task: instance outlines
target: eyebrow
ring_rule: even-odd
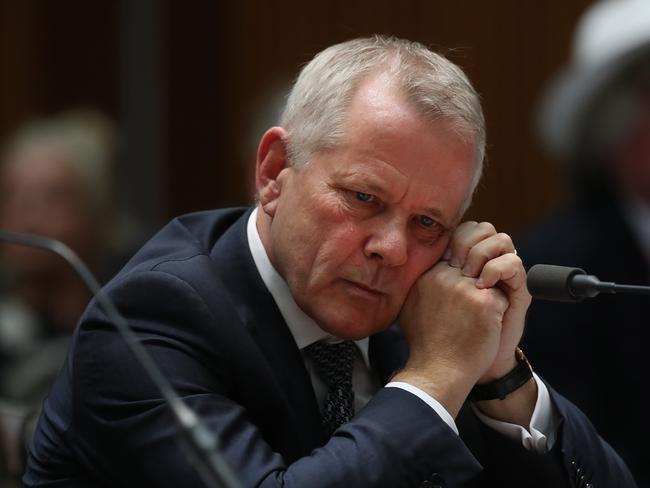
[[[443,214],[439,209],[431,208],[425,208],[424,211],[425,212],[430,214],[438,218],[443,219],[444,219],[444,215]]]
[[[364,189],[371,193],[380,195],[388,193],[385,185],[377,182],[373,175],[356,172],[354,173],[340,173],[337,175],[341,182],[348,183],[356,183],[360,177],[362,180],[358,182],[363,185]],[[448,222],[441,210],[433,207],[427,207],[422,209],[423,213],[431,216],[443,221],[441,225],[448,229],[454,226],[454,222]]]
[[[384,194],[388,193],[386,186],[376,181],[373,175],[358,172],[350,173],[344,173],[342,172],[334,176],[336,180],[346,184],[358,184],[374,194]]]

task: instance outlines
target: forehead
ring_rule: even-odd
[[[22,181],[49,181],[72,180],[76,180],[74,168],[67,159],[64,152],[55,148],[36,146],[31,148],[27,148],[10,155],[3,164],[1,170],[4,177],[11,178]]]
[[[458,217],[459,209],[469,194],[474,167],[475,147],[455,131],[449,122],[442,121],[432,122],[421,117],[415,109],[395,88],[388,77],[377,76],[363,83],[350,104],[345,124],[345,135],[339,149],[343,159],[332,174],[337,178],[365,181],[369,186],[369,192],[381,191],[390,193],[390,198],[411,206],[436,208],[451,221]]]

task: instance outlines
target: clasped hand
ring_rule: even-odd
[[[464,222],[455,230],[443,259],[421,276],[411,289],[400,315],[400,323],[410,347],[410,356],[405,368],[394,379],[409,382],[425,390],[440,402],[455,416],[474,384],[492,381],[505,375],[516,365],[515,350],[522,336],[526,311],[532,299],[526,288],[526,275],[521,259],[517,256],[511,239],[507,234],[498,233],[490,223]]]

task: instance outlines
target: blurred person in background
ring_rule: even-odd
[[[650,2],[642,0],[612,0],[594,4],[583,16],[576,30],[572,60],[551,86],[542,102],[539,121],[540,139],[558,160],[564,161],[572,182],[570,201],[554,215],[531,227],[518,241],[518,251],[527,266],[542,263],[579,267],[605,281],[634,284],[647,284],[650,273]],[[647,438],[650,433],[650,395],[648,375],[644,367],[647,343],[650,338],[648,323],[649,302],[647,297],[626,295],[602,295],[578,304],[535,301],[530,309],[524,342],[525,350],[542,375],[586,412],[606,440],[611,443],[627,462],[641,486],[650,486],[650,467],[647,462]]]
[[[78,109],[49,118],[32,121],[21,127],[7,140],[0,158],[0,229],[44,236],[59,240],[73,249],[100,279],[115,271],[112,260],[121,253],[119,237],[123,235],[115,203],[113,177],[117,134],[112,122],[100,113],[87,109]],[[24,442],[31,430],[30,419],[35,418],[41,402],[65,357],[69,337],[90,297],[89,291],[66,262],[51,252],[0,242],[0,427],[4,469],[9,477],[19,475],[22,470]]]

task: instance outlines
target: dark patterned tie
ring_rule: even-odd
[[[353,342],[348,341],[331,344],[320,342],[314,343],[305,349],[313,361],[316,371],[325,382],[329,388],[322,411],[322,420],[329,433],[333,433],[339,426],[349,421],[354,416],[354,393],[352,387],[352,374],[354,361],[357,348]]]

